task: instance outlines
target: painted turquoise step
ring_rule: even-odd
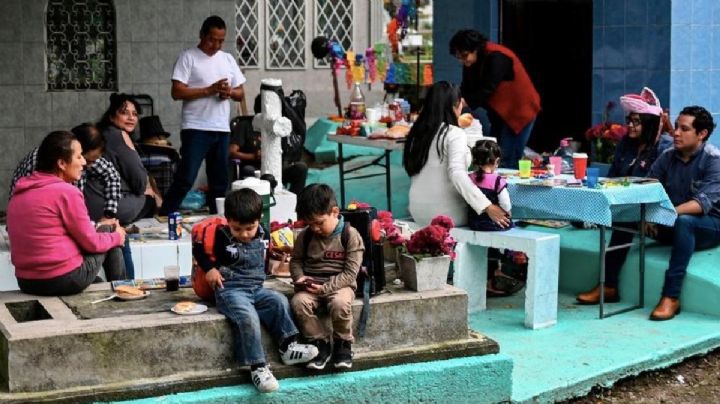
[[[597,284],[599,265],[599,231],[591,229],[578,229],[570,227],[555,230],[531,225],[533,230],[556,233],[561,236],[560,273],[559,287],[561,291],[573,294],[588,290]],[[716,316],[720,316],[720,272],[717,268],[720,257],[720,247],[707,250],[695,252],[690,262],[687,275],[684,281],[681,298],[683,311],[689,311]],[[652,308],[659,300],[664,280],[664,274],[670,258],[671,247],[649,239],[646,246],[645,287],[645,305]],[[631,248],[620,276],[621,299],[625,302],[636,302],[638,298],[638,274],[639,250],[636,246]],[[606,232],[608,241],[611,233]]]

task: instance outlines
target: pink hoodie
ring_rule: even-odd
[[[103,253],[114,247],[122,245],[120,235],[116,233],[97,233],[91,222],[81,191],[76,187],[51,174],[35,172],[30,176],[22,178],[17,182],[14,193],[8,204],[7,217],[8,234],[10,241],[11,260],[15,268],[16,277],[24,279],[50,279],[69,273],[81,265],[85,254]]]

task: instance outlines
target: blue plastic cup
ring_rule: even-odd
[[[596,188],[599,178],[599,168],[595,167],[589,167],[586,171],[587,188]]]

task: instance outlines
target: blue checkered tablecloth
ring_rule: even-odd
[[[548,219],[591,222],[600,225],[611,226],[612,222],[632,222],[640,220],[640,204],[646,203],[646,221],[669,226],[673,225],[677,216],[675,210],[664,189],[660,183],[636,184],[596,189],[583,188],[533,186],[520,184],[521,180],[510,178],[507,183],[512,203],[512,219]]]

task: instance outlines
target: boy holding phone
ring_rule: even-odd
[[[303,189],[298,197],[296,210],[299,218],[309,225],[299,234],[295,243],[290,268],[296,291],[291,304],[301,332],[318,347],[318,355],[306,366],[310,369],[323,370],[332,355],[335,369],[352,368],[352,351],[351,346],[354,341],[352,330],[353,319],[352,312],[352,304],[357,286],[356,279],[363,259],[364,245],[360,234],[342,219],[333,190],[327,184],[312,184]],[[320,305],[326,306],[332,322],[332,352],[331,350],[330,331],[326,329],[315,313]],[[343,231],[346,235],[347,241],[343,242]]]

